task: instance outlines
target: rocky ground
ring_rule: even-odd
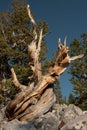
[[[4,108],[0,110],[0,130],[87,130],[87,111],[83,111],[79,108],[76,106],[72,104],[68,105],[68,106],[64,104],[60,105],[61,104],[54,104],[53,108],[47,113],[36,119],[32,121],[28,122],[21,122],[16,119],[13,120],[8,122],[4,119]]]

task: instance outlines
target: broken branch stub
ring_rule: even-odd
[[[9,121],[15,118],[16,118],[22,121],[24,121],[28,120],[28,121],[32,120],[41,115],[45,113],[51,108],[55,101],[56,100],[55,95],[53,91],[52,85],[57,79],[67,68],[67,67],[71,61],[83,57],[83,53],[78,56],[70,57],[68,53],[69,51],[68,47],[66,45],[66,38],[63,45],[60,40],[59,38],[58,46],[60,50],[60,51],[55,61],[54,66],[49,67],[49,68],[48,72],[44,75],[43,76],[41,70],[42,70],[40,61],[39,60],[40,53],[41,49],[41,45],[43,34],[43,29],[40,30],[39,37],[37,34],[36,27],[36,23],[34,19],[31,14],[29,5],[28,7],[27,5],[27,11],[33,27],[33,32],[34,38],[30,44],[28,46],[28,50],[33,61],[33,65],[31,65],[32,71],[33,71],[33,75],[32,77],[33,79],[37,78],[37,83],[34,84],[34,79],[33,82],[29,83],[31,85],[27,86],[20,84],[13,68],[11,70],[13,77],[13,84],[21,90],[9,104],[7,105],[6,110],[6,115]]]

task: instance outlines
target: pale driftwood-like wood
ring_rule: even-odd
[[[44,113],[45,113],[52,107],[56,100],[55,94],[53,93],[53,89],[52,88],[48,88],[42,95],[40,100],[39,100],[37,104],[34,104],[27,108],[24,112],[19,115],[14,115],[14,117],[8,118],[11,120],[15,118],[15,117],[21,121],[26,121],[24,120],[28,121],[27,120],[29,121],[32,120],[41,115]]]
[[[64,41],[64,46],[61,42],[59,38],[58,46],[60,50],[60,51],[57,57],[53,66],[49,67],[47,74],[43,75],[42,74],[41,70],[42,70],[41,64],[39,59],[41,48],[41,44],[43,36],[43,29],[40,30],[39,37],[36,30],[36,23],[34,19],[31,14],[29,4],[27,7],[28,15],[31,21],[33,28],[33,36],[34,36],[32,41],[28,46],[28,50],[33,61],[33,65],[30,64],[33,74],[31,77],[32,79],[28,86],[22,85],[18,80],[15,72],[13,68],[11,70],[13,78],[13,82],[15,86],[19,88],[21,90],[9,104],[7,105],[6,110],[5,112],[8,119],[9,120],[16,118],[22,121],[24,121],[28,120],[28,121],[32,120],[45,113],[51,108],[55,101],[56,100],[55,95],[53,92],[53,87],[52,89],[53,84],[57,79],[67,68],[67,67],[72,60],[75,60],[84,56],[81,54],[78,56],[70,57],[68,53],[69,52],[69,48],[66,45],[66,38]],[[37,83],[35,82],[34,84],[34,80],[32,80],[36,78],[37,79]]]
[[[20,89],[22,91],[24,91],[27,86],[20,84],[20,83],[17,78],[17,77],[13,68],[11,68],[12,75],[13,77],[13,81],[14,85]]]
[[[28,5],[27,4],[27,9],[28,15],[30,19],[33,26],[33,32],[34,38],[32,42],[28,45],[28,49],[32,58],[33,62],[34,65],[32,66],[31,64],[31,67],[33,71],[34,75],[38,80],[39,81],[40,80],[42,76],[41,67],[41,63],[39,61],[39,57],[41,49],[41,45],[42,39],[43,35],[42,37],[43,31],[43,29],[40,30],[39,41],[38,39],[38,35],[36,29],[36,23],[32,15],[30,10],[30,6]]]
[[[44,113],[45,113],[52,107],[56,100],[55,93],[54,95],[53,90],[54,89],[50,88],[48,89],[42,94],[41,98],[36,105],[30,107],[30,109],[25,111],[24,115],[20,117],[16,117],[22,121],[35,119],[36,118],[39,116],[40,116]]]

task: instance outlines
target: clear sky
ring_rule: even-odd
[[[50,58],[52,57],[52,52],[56,51],[58,38],[61,38],[62,43],[64,39],[67,35],[67,44],[69,47],[70,42],[75,38],[80,36],[83,32],[86,33],[87,33],[87,0],[28,0],[28,4],[30,4],[30,7],[35,16],[35,19],[36,21],[41,19],[47,22],[49,26],[49,32],[52,32],[46,37],[47,45],[49,49],[47,56]],[[69,81],[70,75],[66,73],[68,72],[66,70],[65,73],[60,77],[60,81],[62,89],[62,91],[63,95],[67,97],[72,90],[72,86]],[[12,1],[10,0],[0,0],[0,11],[3,10],[7,9],[9,1]]]

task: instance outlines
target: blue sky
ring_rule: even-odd
[[[48,48],[49,48],[47,55],[50,59],[52,56],[52,52],[54,52],[57,48],[57,44],[58,38],[61,38],[62,43],[64,39],[67,35],[67,43],[68,47],[70,43],[74,38],[80,37],[80,36],[83,32],[87,33],[87,0],[28,0],[28,2],[30,5],[30,7],[35,16],[35,19],[36,21],[41,19],[47,22],[49,26],[49,32],[51,32],[46,38]],[[68,72],[66,70],[65,73],[60,77],[60,81],[62,89],[62,92],[64,96],[68,97],[69,94],[72,90],[72,86],[68,79],[70,78],[70,75],[66,73]],[[12,1],[10,0],[0,0],[0,11],[3,10],[3,11],[7,9],[9,1]]]

